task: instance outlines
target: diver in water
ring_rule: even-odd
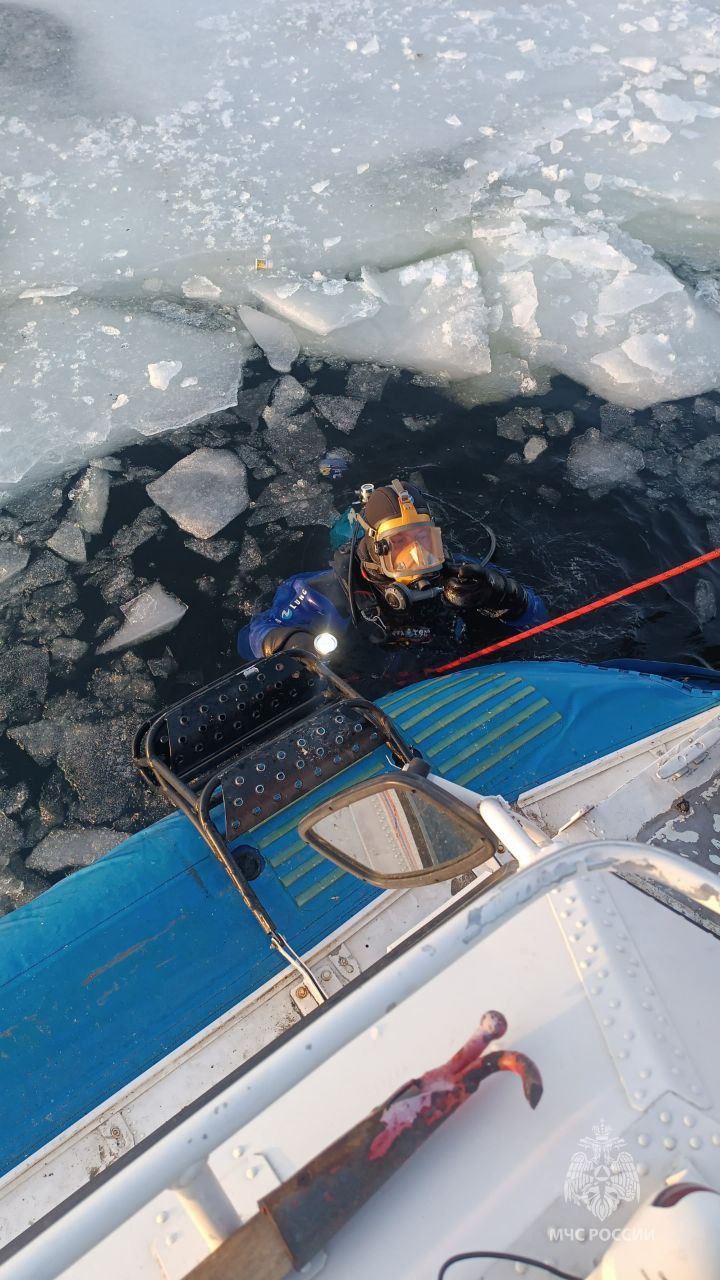
[[[349,512],[352,534],[350,542],[338,548],[331,568],[292,577],[279,585],[271,605],[238,632],[237,649],[246,660],[296,648],[328,657],[337,646],[338,638],[354,627],[372,642],[390,646],[431,645],[454,651],[479,641],[494,622],[519,631],[547,619],[544,602],[529,588],[488,562],[465,554],[455,555],[445,546],[425,496],[416,486],[396,481],[379,488],[363,484],[360,504]]]

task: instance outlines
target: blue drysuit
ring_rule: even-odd
[[[272,631],[282,629],[287,632],[304,631],[314,634],[327,630],[340,637],[350,625],[350,614],[346,594],[335,568],[297,575],[284,581],[277,589],[270,607],[260,613],[239,631],[237,639],[237,651],[244,660],[263,656],[263,643]],[[508,623],[501,618],[495,620],[512,630],[525,630],[547,619],[547,611],[543,600],[526,586],[527,606],[522,615]],[[456,627],[456,639],[460,639],[465,630]],[[399,622],[402,615],[394,615]]]

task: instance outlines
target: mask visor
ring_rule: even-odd
[[[388,550],[379,557],[380,566],[386,576],[401,580],[411,580],[422,575],[439,571],[444,563],[444,554],[441,531],[430,522],[405,525],[380,534],[379,541],[388,543]]]

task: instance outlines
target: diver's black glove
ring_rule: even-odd
[[[470,562],[448,563],[442,597],[450,605],[458,609],[478,611],[504,620],[511,621],[521,616],[527,607],[528,599],[525,589],[512,577],[494,568]]]
[[[263,639],[262,648],[262,657],[268,657],[272,656],[286,649],[298,649],[304,652],[315,653],[313,634],[307,631],[291,627],[282,627],[278,626],[269,631]]]

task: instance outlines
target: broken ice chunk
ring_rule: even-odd
[[[668,271],[659,271],[651,274],[636,272],[619,272],[613,281],[600,291],[598,299],[598,315],[603,316],[615,316],[625,314],[639,307],[648,305],[671,293],[683,292],[683,284]]]
[[[112,637],[99,647],[98,652],[105,653],[132,646],[159,636],[173,629],[187,612],[187,605],[163,589],[159,584],[155,584],[148,590],[121,607],[126,620]]]
[[[1,542],[0,547],[0,587],[7,583],[25,568],[28,562],[30,553],[28,549],[9,542]]]
[[[16,644],[11,647],[0,648],[0,721],[11,724],[22,724],[33,719],[40,714],[47,695],[48,684],[49,658],[46,650],[30,645]]]
[[[194,275],[186,279],[182,284],[182,289],[183,293],[187,298],[194,299],[215,299],[221,295],[222,289],[213,283],[208,277],[201,275]]]
[[[85,543],[82,532],[78,525],[69,520],[62,523],[47,543],[48,547],[67,561],[74,563],[84,563],[87,558]]]
[[[325,438],[312,413],[306,412],[286,418],[273,417],[268,425],[265,438],[271,450],[275,463],[288,469],[301,470],[309,460],[322,457],[327,448]]]
[[[537,436],[531,436],[526,443],[523,451],[523,455],[526,462],[530,463],[534,461],[544,452],[547,447],[547,441],[541,437]]]
[[[116,532],[111,541],[112,550],[118,555],[125,557],[133,555],[138,548],[150,539],[159,535],[163,525],[162,515],[155,505],[154,506],[143,509],[131,524],[123,527]]]
[[[239,306],[238,311],[241,319],[254,340],[264,352],[270,366],[280,372],[288,372],[300,354],[300,345],[291,327],[283,321],[247,306]]]
[[[288,414],[293,414],[310,403],[310,396],[305,387],[292,376],[288,375],[280,379],[273,392],[270,406],[266,408],[262,415],[266,422],[270,422],[276,416],[282,417]]]
[[[52,874],[71,870],[89,865],[118,845],[126,838],[124,833],[101,827],[97,828],[70,828],[60,831],[53,831],[38,844],[27,859],[26,864],[31,870]]]
[[[630,123],[631,136],[635,141],[647,144],[665,144],[672,136],[671,132],[665,125],[637,119],[633,119]]]
[[[348,433],[356,427],[360,415],[364,407],[364,402],[345,397],[320,395],[315,397],[315,405],[324,418],[338,430],[344,433]]]
[[[491,366],[488,336],[489,315],[480,280],[472,255],[462,250],[414,262],[399,268],[382,271],[364,268],[362,276],[364,288],[382,304],[374,314],[333,332],[328,338],[303,333],[303,348],[311,353],[340,355],[354,361],[375,361],[458,380],[489,372]]]
[[[379,310],[381,303],[360,283],[340,279],[306,280],[301,277],[272,276],[263,278],[251,285],[253,291],[269,309],[286,320],[313,333],[323,336],[374,314]]]
[[[13,483],[32,473],[33,479],[56,472],[134,438],[136,431],[149,436],[190,422],[206,414],[235,403],[242,358],[250,343],[239,323],[228,316],[213,317],[212,326],[191,324],[182,308],[161,318],[137,308],[119,316],[116,308],[75,297],[33,299],[0,308],[0,345],[6,356],[0,362],[0,483]],[[196,384],[181,388],[182,375],[174,376],[175,366],[182,364],[182,372],[197,378]],[[172,352],[173,359],[155,361],[154,353]]]
[[[375,401],[380,400],[391,372],[386,368],[377,365],[358,363],[352,366],[348,374],[346,385],[347,396],[351,399],[366,401]]]
[[[234,540],[217,538],[205,541],[194,538],[185,540],[185,546],[190,550],[214,562],[219,563],[237,550],[239,543]]]
[[[147,367],[148,377],[151,386],[162,391],[166,391],[171,381],[182,369],[181,361],[162,360],[155,363],[148,363]]]
[[[149,496],[184,530],[201,539],[210,538],[247,508],[249,500],[245,467],[235,454],[225,450],[200,448],[181,460],[160,478],[146,486]]]
[[[568,456],[568,477],[574,486],[582,489],[635,483],[638,471],[644,467],[644,457],[642,452],[633,446],[601,434],[596,428],[592,428],[574,440]]]
[[[110,484],[110,477],[107,471],[98,467],[89,467],[71,494],[72,502],[70,517],[81,529],[90,534],[97,534],[101,532],[108,504]]]
[[[711,582],[706,579],[700,579],[696,585],[694,597],[694,607],[696,615],[702,625],[717,617],[717,598],[715,590]]]

